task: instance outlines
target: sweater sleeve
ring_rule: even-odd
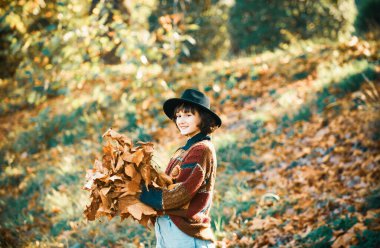
[[[177,179],[177,183],[176,187],[170,190],[166,189],[154,189],[146,190],[144,186],[139,200],[159,210],[166,210],[179,208],[189,202],[196,193],[203,183],[205,181],[206,173],[209,169],[212,163],[212,154],[210,150],[207,146],[201,144],[197,144],[190,150],[181,165],[181,171]]]

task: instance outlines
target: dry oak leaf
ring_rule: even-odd
[[[132,161],[130,161],[134,163],[138,166],[140,166],[140,164],[142,161],[144,157],[144,153],[143,150],[140,149],[138,150],[137,151],[133,153],[132,157]]]
[[[146,215],[156,215],[157,213],[154,209],[148,206],[141,202],[138,202],[136,203],[127,207],[128,211],[135,219],[140,220],[141,220],[143,214]]]
[[[124,169],[125,174],[128,176],[132,178],[136,176],[137,172],[134,166],[132,165],[134,164],[127,164]]]
[[[110,138],[115,139],[119,142],[123,144],[127,145],[131,147],[132,145],[132,140],[127,137],[124,135],[120,134],[112,129],[110,127],[102,136],[103,138],[108,137],[112,137]]]

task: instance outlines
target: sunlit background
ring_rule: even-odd
[[[90,201],[88,192],[83,190],[86,172],[102,154],[102,134],[111,127],[136,141],[151,141],[155,143],[154,161],[164,169],[172,153],[185,141],[161,110],[163,100],[181,95],[185,88],[194,88],[203,91],[211,98],[212,109],[222,116],[223,126],[212,135],[218,154],[218,174],[212,214],[212,225],[219,247],[380,247],[380,152],[380,81],[379,76],[380,0],[269,1],[211,0],[149,0],[145,1],[95,0],[52,0],[3,0],[0,4],[0,247],[155,247],[154,232],[130,220],[121,221],[118,217],[87,222],[82,212]]]

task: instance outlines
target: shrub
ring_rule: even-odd
[[[353,32],[353,24],[356,12],[354,1],[334,1],[330,0],[320,1],[282,1],[278,0],[270,1],[260,1],[248,0],[250,1],[237,0],[235,4],[230,11],[229,29],[231,40],[232,50],[236,53],[243,51],[252,52],[260,52],[266,49],[273,49],[277,47],[282,43],[289,43],[296,39],[323,38],[328,38],[335,39],[342,35]]]
[[[228,53],[229,45],[229,41],[227,25],[228,19],[228,5],[221,1],[187,1],[181,2],[170,0],[165,1],[160,1],[156,9],[152,14],[150,18],[150,29],[158,33],[169,32],[172,28],[176,32],[187,38],[183,40],[183,44],[177,44],[179,47],[178,55],[180,61],[185,62],[217,59],[224,56]],[[173,21],[166,23],[161,22],[163,18],[165,19],[172,18]],[[174,22],[176,17],[181,17],[180,21]],[[165,28],[169,23],[172,27]],[[174,37],[170,39],[175,42]]]

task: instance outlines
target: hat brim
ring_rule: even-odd
[[[165,113],[169,118],[169,119],[173,119],[174,117],[174,111],[176,107],[184,103],[189,103],[194,105],[198,107],[202,110],[207,112],[211,114],[215,120],[216,121],[216,125],[219,127],[221,126],[222,122],[219,116],[215,113],[209,109],[205,107],[204,106],[192,101],[180,98],[171,98],[164,102],[163,109]]]

